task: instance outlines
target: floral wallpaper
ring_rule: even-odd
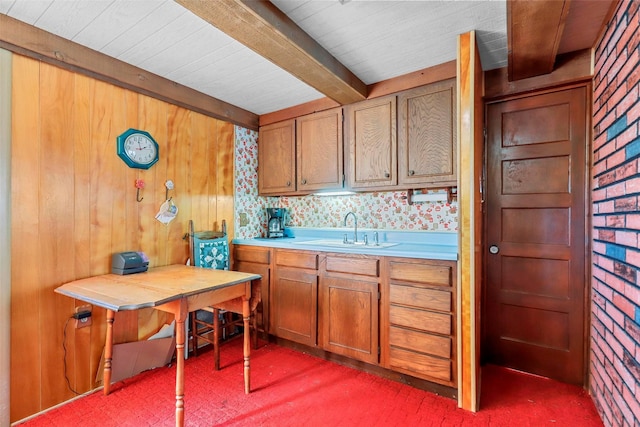
[[[257,153],[258,132],[235,126],[236,147],[235,180],[236,185],[235,198],[235,222],[236,238],[246,238],[265,237],[265,232],[267,219],[265,207],[287,207],[289,214],[287,226],[319,228],[342,227],[345,213],[352,211],[358,215],[358,225],[363,228],[394,230],[458,232],[458,204],[455,200],[451,203],[444,202],[426,202],[407,204],[407,191],[361,193],[345,196],[322,196],[312,195],[296,197],[266,197],[258,196]]]

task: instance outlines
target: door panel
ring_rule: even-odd
[[[487,112],[487,244],[495,246],[487,254],[487,279],[485,297],[485,337],[483,349],[485,361],[581,385],[585,378],[586,355],[585,348],[585,303],[586,289],[585,260],[586,254],[585,221],[587,125],[587,89],[583,87],[488,104]]]

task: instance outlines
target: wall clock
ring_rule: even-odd
[[[130,168],[148,169],[158,161],[159,157],[159,146],[150,134],[144,131],[134,129],[130,129],[117,137],[117,154]]]

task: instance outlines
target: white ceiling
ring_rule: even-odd
[[[172,0],[0,0],[0,12],[14,18],[259,115],[279,110],[324,97],[325,96],[234,40]],[[403,0],[389,1],[359,0],[271,0],[275,5],[367,85],[456,59],[457,35],[476,29],[483,70],[507,66],[506,0],[464,1]]]

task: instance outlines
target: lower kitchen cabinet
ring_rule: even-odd
[[[373,364],[378,364],[379,348],[378,330],[379,318],[379,258],[328,254],[322,260],[320,268],[320,278],[319,325],[321,325],[321,345],[324,350]]]
[[[456,339],[455,320],[455,303],[456,263],[452,261],[423,260],[400,258],[385,258],[388,290],[388,300],[385,325],[387,341],[385,344],[386,368],[445,385],[455,387],[456,383],[456,360],[455,343]]]
[[[270,270],[271,249],[262,247],[244,246],[234,246],[234,270],[255,274],[260,274],[262,278],[253,282],[251,286],[260,286],[261,292],[261,301],[256,308],[256,318],[258,331],[262,333],[268,333],[269,305],[269,296],[271,269]]]
[[[318,263],[318,254],[312,252],[275,249],[274,253],[275,259],[274,275],[271,292],[271,305],[272,309],[270,333],[278,337],[310,346],[317,346],[317,325],[318,279],[317,269]]]

